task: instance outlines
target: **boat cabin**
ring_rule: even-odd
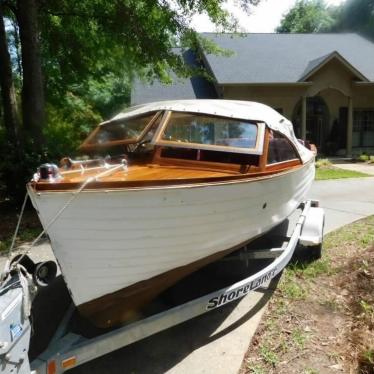
[[[303,165],[300,148],[306,149],[293,137],[292,126],[283,123],[285,131],[281,131],[283,118],[277,112],[277,127],[270,126],[266,119],[251,119],[251,112],[235,113],[235,104],[231,112],[227,110],[228,104],[226,100],[224,109],[210,105],[208,110],[199,106],[199,100],[193,100],[195,105],[183,107],[170,105],[166,107],[147,105],[122,113],[110,120],[99,125],[87,138],[80,147],[80,151],[86,155],[86,160],[73,161],[68,158],[62,159],[59,177],[39,179],[36,189],[70,189],[109,165],[115,165],[122,159],[126,159],[127,170],[117,170],[92,183],[92,188],[140,187],[170,184],[214,182],[230,179],[240,179],[282,172]],[[222,100],[214,100],[215,105]],[[260,118],[258,114],[252,118]]]

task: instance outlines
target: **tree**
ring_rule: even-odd
[[[349,0],[343,4],[337,14],[337,18],[336,23],[332,29],[332,31],[345,32],[356,32],[368,37],[374,40],[374,4],[373,0]]]
[[[0,69],[3,103],[7,142],[21,128],[24,134],[25,163],[32,169],[47,157],[58,157],[61,147],[73,147],[82,133],[88,130],[83,123],[97,122],[101,115],[108,115],[117,105],[128,97],[131,78],[136,73],[150,80],[155,79],[167,80],[169,72],[173,70],[180,76],[186,76],[191,73],[190,67],[186,66],[180,54],[176,54],[173,49],[177,44],[214,51],[212,44],[200,42],[197,33],[189,27],[189,20],[195,13],[206,13],[215,24],[225,30],[234,30],[235,23],[227,12],[222,9],[225,0],[120,0],[113,1],[101,0],[0,0],[2,8],[1,20],[11,21],[12,29],[4,32],[2,36]],[[8,114],[17,112],[17,102],[13,83],[21,94],[22,121],[20,125]],[[10,70],[2,56],[10,55],[17,55]],[[260,0],[239,0],[243,8],[257,4]],[[49,136],[43,137],[47,130],[57,139],[52,145],[47,142]],[[0,174],[3,162],[0,156]],[[6,46],[7,37],[11,45]],[[0,152],[5,152],[0,144]],[[3,137],[0,130],[0,143]]]
[[[45,85],[55,93],[72,84],[78,84],[84,80],[94,77],[99,79],[109,73],[121,74],[141,71],[148,78],[165,78],[170,68],[181,74],[187,74],[187,67],[180,55],[173,53],[176,40],[182,40],[188,45],[195,43],[197,35],[187,24],[193,14],[205,12],[214,23],[226,29],[232,28],[234,24],[226,11],[222,9],[223,0],[178,0],[173,3],[166,0],[157,1],[143,0],[120,0],[112,2],[101,0],[8,0],[3,3],[16,21],[19,30],[22,55],[22,99],[23,125],[37,144],[41,140],[45,116],[43,73],[46,75]],[[240,0],[241,5],[245,8],[249,4],[257,4],[260,0]]]
[[[20,38],[22,57],[23,83],[22,88],[22,102],[23,126],[30,136],[33,142],[34,147],[40,150],[43,143],[43,131],[45,116],[44,87],[43,82],[42,69],[40,53],[39,31],[38,20],[38,6],[36,0],[17,0],[17,9],[15,15],[17,19],[20,33]]]
[[[294,7],[285,15],[283,17],[280,24],[276,30],[279,33],[312,33],[329,31],[333,26],[335,22],[334,15],[334,9],[327,6],[323,0],[298,0]]]
[[[3,14],[3,8],[0,1],[0,79],[0,83],[4,115],[4,122],[7,134],[7,137],[12,146],[19,148],[21,144],[19,119],[15,88],[13,82],[11,60],[9,53]]]

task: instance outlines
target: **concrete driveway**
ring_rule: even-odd
[[[326,217],[325,233],[329,232],[357,220],[374,214],[374,177],[358,178],[320,181],[314,182],[310,193],[310,197],[320,200],[321,206],[325,209]]]
[[[71,372],[76,374],[81,373],[211,373],[233,374],[238,372],[251,339],[256,330],[267,303],[272,293],[271,289],[266,290],[260,289],[236,303],[233,303],[158,334],[77,368]],[[320,200],[326,212],[326,232],[330,231],[361,218],[374,214],[374,178],[321,181],[315,182],[309,197]],[[51,257],[51,253],[48,245],[43,245],[39,249],[35,248],[33,256],[40,258]],[[202,284],[200,279],[197,286]]]

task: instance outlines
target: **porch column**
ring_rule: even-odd
[[[353,102],[352,97],[348,97],[348,109],[347,128],[347,134],[346,153],[346,157],[351,157],[352,155],[352,146],[353,126]]]
[[[302,97],[302,101],[301,120],[301,138],[302,140],[306,140],[306,130],[307,106],[307,100],[306,96],[304,96]]]

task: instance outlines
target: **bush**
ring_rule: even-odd
[[[315,166],[316,164],[316,168],[328,168],[332,167],[332,164],[329,159],[319,159],[318,161],[317,159]]]
[[[369,160],[369,156],[366,154],[364,153],[360,155],[358,159],[361,161],[367,161]]]

